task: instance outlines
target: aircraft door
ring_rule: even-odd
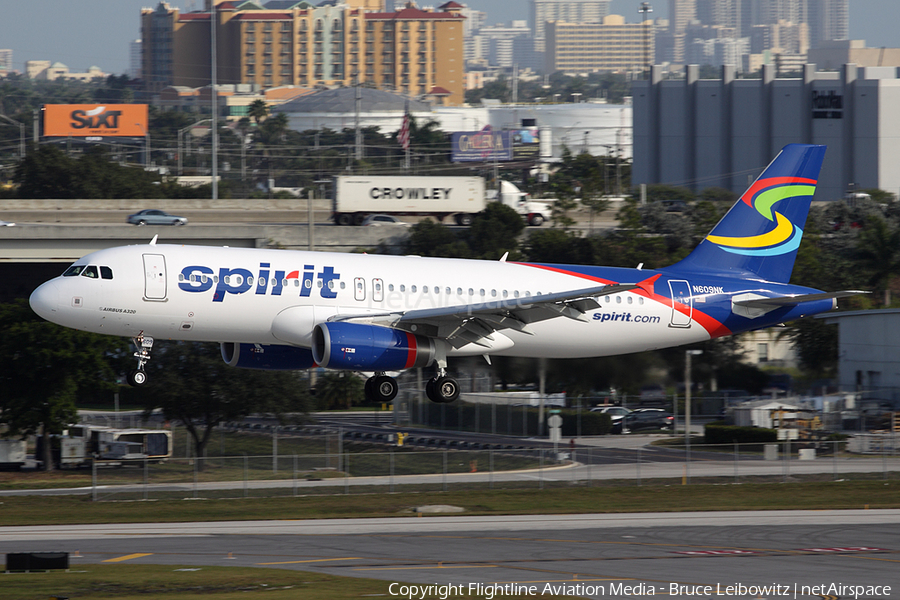
[[[166,301],[167,287],[165,257],[160,254],[144,254],[143,258],[145,278],[145,291],[144,300],[162,301]]]
[[[672,311],[670,327],[687,328],[691,326],[692,316],[692,297],[689,282],[684,280],[670,280],[668,283],[670,289],[672,301]]]
[[[384,289],[383,280],[380,278],[374,278],[372,281],[373,290],[372,288],[372,297],[373,301],[378,302],[382,302],[384,298]]]

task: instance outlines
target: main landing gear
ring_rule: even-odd
[[[426,394],[430,400],[436,403],[450,403],[456,400],[460,394],[460,390],[458,382],[453,378],[446,375],[446,363],[443,364],[439,363],[437,375],[426,383]]]
[[[398,385],[396,379],[388,376],[383,372],[379,372],[365,381],[365,396],[368,401],[378,403],[384,403],[391,402],[396,396],[398,392]]]
[[[147,380],[147,376],[144,370],[145,363],[150,360],[150,354],[154,341],[153,337],[145,336],[142,331],[138,336],[132,339],[137,351],[133,354],[138,360],[138,364],[137,369],[130,371],[127,376],[127,382],[133,387],[139,387],[144,385]]]

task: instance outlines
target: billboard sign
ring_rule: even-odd
[[[524,159],[538,159],[540,156],[540,141],[537,127],[531,127],[511,131],[511,136],[513,159],[517,160]]]
[[[451,135],[452,149],[451,161],[456,162],[497,162],[525,159],[537,159],[540,155],[540,144],[537,128],[527,128],[512,130],[493,130],[488,126],[480,131],[470,132],[456,132]]]
[[[479,131],[471,132],[454,132],[451,136],[452,149],[451,158],[452,162],[481,162],[508,161],[512,159],[512,151],[510,131],[495,131],[488,126]]]
[[[148,125],[148,106],[144,104],[48,104],[43,106],[43,135],[50,137],[141,137],[146,136]]]

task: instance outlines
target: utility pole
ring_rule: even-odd
[[[212,111],[211,118],[212,150],[212,167],[211,176],[212,198],[214,200],[218,199],[218,164],[218,153],[217,112],[218,108],[217,91],[217,43],[216,39],[217,25],[216,9],[215,0],[210,0],[210,24],[211,46],[211,105]]]

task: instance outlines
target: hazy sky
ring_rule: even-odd
[[[141,7],[156,7],[157,0],[91,0],[84,2],[69,0],[2,0],[0,7],[0,47],[13,49],[13,68],[22,71],[26,60],[47,60],[64,62],[72,71],[81,72],[94,64],[109,73],[123,74],[129,67],[129,42],[140,37],[139,15]],[[850,0],[850,31],[852,39],[865,39],[870,47],[900,47],[900,0]],[[488,24],[529,18],[529,0],[465,0],[466,5],[488,12]],[[611,12],[625,15],[627,22],[637,22],[640,0],[612,0]],[[171,0],[169,5],[183,9],[196,9],[203,6],[203,0]],[[655,18],[667,18],[668,0],[651,1]],[[419,5],[440,5],[442,1],[422,0]]]

